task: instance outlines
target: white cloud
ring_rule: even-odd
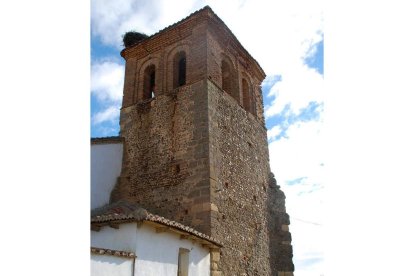
[[[274,75],[281,74],[294,63],[296,63],[308,53],[312,46],[321,40],[322,18],[321,4],[316,1],[288,1],[259,0],[251,1],[230,0],[226,1],[204,0],[199,1],[187,0],[178,1],[160,0],[151,1],[137,0],[114,1],[110,0],[91,0],[91,22],[92,34],[100,38],[103,43],[114,46],[118,49],[122,48],[122,35],[126,32],[132,30],[143,32],[150,35],[184,18],[194,11],[208,4],[228,26],[247,50],[259,63],[268,75]]]
[[[281,134],[282,130],[282,129],[279,125],[275,125],[277,126],[274,126],[269,130],[267,132],[268,139],[270,140],[277,137],[277,136]]]
[[[292,235],[292,244],[294,248],[294,261],[296,269],[295,270],[295,275],[307,275],[318,276],[323,274],[324,270],[323,266],[324,252],[323,253],[324,235],[323,226],[298,221],[291,218],[292,222],[290,226],[290,230]]]
[[[317,1],[281,1],[265,0],[245,1],[243,6],[239,8],[240,1],[235,0],[225,1],[206,1],[232,31],[247,50],[259,63],[268,75],[280,75],[294,63],[298,63],[309,50],[311,46],[322,40],[321,32],[323,23],[322,19],[321,2]]]
[[[116,122],[114,121],[118,120],[120,111],[119,108],[118,108],[114,106],[111,106],[109,107],[103,111],[97,113],[93,115],[92,119],[92,123],[95,124],[99,124],[107,121]]]
[[[312,69],[303,64],[297,64],[285,69],[281,81],[275,83],[270,90],[269,95],[275,97],[270,106],[266,106],[265,115],[267,117],[271,117],[281,112],[286,105],[290,104],[291,112],[298,114],[301,109],[306,107],[310,102],[314,101],[320,103],[324,102],[323,76],[314,69]]]
[[[196,1],[186,0],[177,1],[161,0],[154,0],[150,1],[142,0],[125,0],[121,1],[105,0],[92,0],[91,5],[91,21],[92,35],[99,37],[104,44],[116,47],[118,49],[122,48],[122,36],[125,32],[133,30],[150,35],[180,20],[185,17],[190,13],[194,11]]]
[[[97,96],[98,99],[102,101],[107,101],[116,103],[120,103],[122,99],[123,91],[124,66],[115,62],[109,61],[103,61],[92,65],[91,70],[91,90],[93,95]]]
[[[278,181],[287,181],[306,176],[308,181],[312,181],[318,183],[322,182],[321,173],[324,167],[320,165],[325,161],[322,152],[323,147],[322,134],[322,119],[305,123],[300,122],[290,126],[286,133],[287,138],[282,138],[269,144],[270,159],[271,167],[277,177]]]
[[[282,138],[269,144],[270,161],[271,169],[274,173],[278,183],[286,195],[286,207],[291,219],[290,229],[292,236],[292,243],[294,252],[294,262],[296,266],[296,270],[295,274],[318,276],[323,274],[323,253],[324,235],[323,231],[324,219],[324,195],[325,191],[324,186],[324,160],[323,147],[324,143],[322,118],[319,120],[305,123],[299,122],[293,125],[287,130],[286,134],[288,138]],[[303,178],[294,185],[287,185],[288,182],[299,178]],[[308,263],[313,260],[320,260],[312,264]]]

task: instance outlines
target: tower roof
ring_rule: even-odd
[[[192,13],[183,19],[171,25],[170,25],[148,37],[141,40],[134,45],[123,49],[120,54],[125,58],[128,54],[130,52],[139,45],[145,44],[147,42],[167,32],[172,30],[185,23],[189,21],[200,17],[201,18],[203,17],[209,20],[214,20],[218,23],[224,27],[224,28],[217,30],[223,32],[227,32],[240,50],[244,52],[247,56],[247,57],[253,61],[263,78],[267,77],[264,71],[260,65],[250,54],[243,46],[232,32],[229,27],[225,24],[221,18],[216,15],[210,6],[206,5],[206,6]]]

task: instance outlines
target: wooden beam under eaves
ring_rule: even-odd
[[[109,223],[109,225],[110,227],[115,229],[119,229],[119,224],[113,223]]]
[[[91,230],[94,231],[99,232],[101,227],[100,225],[91,225]]]
[[[189,239],[190,235],[188,234],[181,234],[180,237],[181,240],[185,239]]]
[[[167,231],[168,229],[168,227],[156,227],[156,233],[162,233]]]

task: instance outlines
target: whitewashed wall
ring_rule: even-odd
[[[109,203],[110,194],[121,171],[123,150],[123,143],[112,143],[110,144],[97,144],[91,146],[91,209],[97,208]]]
[[[98,231],[91,231],[91,246],[94,247],[116,250],[131,252],[135,253],[136,251],[137,227],[137,223],[126,223],[119,225],[119,229],[112,228],[108,226],[103,227]]]
[[[108,226],[102,227],[99,232],[91,231],[91,246],[95,247],[120,250],[131,252],[135,253],[137,257],[135,261],[135,276],[151,276],[155,275],[166,276],[176,276],[178,268],[178,260],[179,248],[185,248],[190,250],[189,255],[189,276],[210,276],[210,258],[208,248],[204,248],[198,243],[183,239],[182,241],[179,235],[169,232],[156,233],[155,228],[144,223],[138,227],[136,223],[121,224],[118,230]]]
[[[132,274],[133,263],[133,259],[114,256],[108,255],[99,255],[91,254],[91,276],[131,276]]]
[[[190,249],[189,257],[190,261],[189,274],[191,276],[210,276],[210,262],[209,251],[207,248],[203,248],[199,243],[192,242],[188,240],[180,240],[179,235],[169,232],[157,233],[153,227],[144,224],[138,228],[137,235],[137,247],[136,251],[137,257],[135,265],[135,276],[163,275],[164,276],[176,276],[178,268],[178,256],[180,247]]]

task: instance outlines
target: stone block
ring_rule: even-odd
[[[216,271],[218,270],[218,264],[216,262],[212,262],[211,265],[211,270]]]
[[[211,261],[214,262],[219,262],[220,260],[220,252],[217,250],[212,250],[210,254],[211,254]]]
[[[281,230],[284,231],[289,231],[289,225],[284,224],[281,226]]]

